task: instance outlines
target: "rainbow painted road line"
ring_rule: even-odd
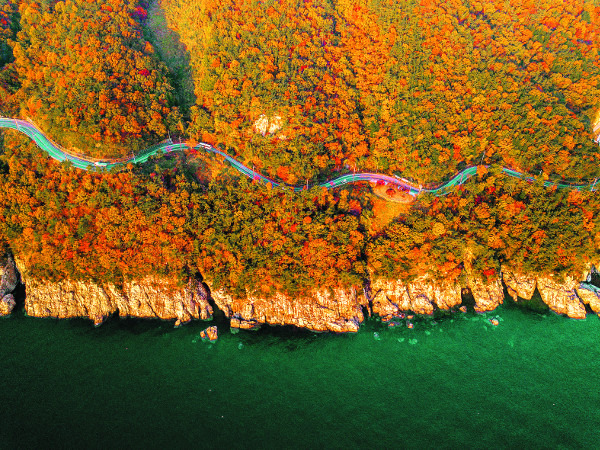
[[[161,155],[176,151],[195,150],[204,150],[221,156],[240,172],[252,179],[277,186],[287,187],[297,191],[316,186],[331,188],[336,188],[346,184],[358,182],[381,182],[395,187],[415,197],[422,192],[440,196],[447,194],[452,188],[463,184],[477,173],[477,166],[468,167],[441,185],[431,188],[422,188],[396,176],[372,173],[365,173],[347,174],[319,184],[292,186],[272,180],[249,168],[237,160],[207,143],[200,143],[192,147],[185,143],[164,142],[151,146],[140,153],[128,159],[114,160],[92,160],[70,154],[67,150],[52,141],[32,123],[24,120],[8,118],[0,118],[0,128],[11,129],[21,132],[27,136],[37,144],[39,148],[48,153],[50,157],[58,161],[69,161],[77,168],[84,170],[92,170],[104,168],[108,170],[114,167],[119,167],[129,163],[136,164],[145,162],[152,156],[159,154]],[[570,184],[545,181],[544,186],[548,187],[555,186],[559,189],[570,189],[595,191],[600,185],[595,181],[585,184]],[[535,178],[508,168],[502,168],[503,172],[512,177],[534,182]],[[600,141],[600,119],[594,124],[594,131],[599,131],[596,141]]]

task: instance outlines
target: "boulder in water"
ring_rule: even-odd
[[[13,293],[20,281],[20,277],[14,260],[12,256],[13,255],[9,255],[5,266],[4,267],[0,284],[0,299],[9,294]]]
[[[212,326],[200,332],[200,337],[201,337],[203,341],[209,340],[210,341],[216,341],[218,338],[218,330],[216,326]]]
[[[0,301],[0,316],[10,315],[16,304],[15,300],[12,294],[6,294]]]

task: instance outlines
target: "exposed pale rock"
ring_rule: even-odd
[[[200,332],[200,337],[204,340],[214,341],[218,339],[218,330],[216,326],[211,326]]]
[[[461,288],[459,284],[454,282],[448,282],[443,280],[433,284],[433,293],[436,305],[441,309],[448,310],[461,304],[462,303]]]
[[[526,275],[502,268],[502,277],[509,293],[514,300],[517,301],[519,297],[523,299],[530,300],[535,292],[536,286],[536,278],[533,276]]]
[[[426,315],[432,314],[434,309],[433,305],[434,299],[434,289],[430,283],[422,279],[408,283],[408,291],[410,299],[410,309],[416,313]]]
[[[58,282],[50,282],[27,277],[25,281],[27,293],[25,301],[25,310],[28,315],[36,317],[50,317],[63,318],[86,317],[94,321],[96,326],[118,310],[120,317],[158,318],[166,320],[176,319],[178,325],[194,319],[209,319],[212,315],[212,308],[205,297],[205,292],[199,281],[191,278],[186,287],[178,287],[174,281],[163,278],[149,277],[142,280],[126,282],[123,287],[118,287],[111,283],[100,285],[91,282],[65,280]]]
[[[20,281],[20,276],[13,258],[12,255],[8,255],[7,261],[1,269],[0,288],[0,316],[9,315],[16,305],[14,297],[12,294],[16,288]]]
[[[232,329],[255,330],[261,327],[261,323],[254,319],[250,320],[246,320],[242,318],[235,316],[230,318],[230,326]]]
[[[261,114],[254,124],[254,130],[264,136],[268,134],[274,134],[282,128],[283,122],[282,118],[278,115],[272,116],[270,118],[263,114]],[[286,137],[281,135],[278,138],[283,139]]]
[[[550,309],[560,314],[566,314],[568,317],[582,319],[586,317],[585,307],[578,297],[576,290],[579,285],[579,282],[570,277],[566,277],[563,282],[558,282],[552,277],[537,277],[537,284],[538,290],[544,303],[548,305]]]
[[[411,305],[411,299],[406,285],[399,280],[389,280],[377,279],[371,283],[371,290],[374,296],[372,303],[372,309],[373,313],[378,315],[385,321],[391,320],[394,316],[398,316],[403,311],[409,310]]]
[[[436,281],[426,278],[421,278],[406,284],[397,279],[392,281],[380,279],[376,279],[371,286],[371,291],[376,294],[372,304],[373,312],[381,316],[383,320],[389,320],[403,311],[411,310],[418,314],[433,314],[435,304],[442,309],[449,309],[462,303],[461,290],[459,284],[443,281]]]
[[[0,316],[5,316],[10,314],[16,305],[15,299],[14,298],[12,294],[7,294],[1,299],[0,300]]]
[[[467,279],[467,285],[473,296],[476,304],[475,309],[478,312],[492,311],[498,306],[503,303],[503,299],[504,297],[502,285],[499,277],[494,278],[491,282],[485,283],[481,280],[470,275]]]
[[[576,288],[577,297],[578,296],[584,304],[588,304],[592,310],[596,313],[600,313],[600,289],[594,286],[588,285],[584,287],[584,285],[581,285]]]
[[[251,295],[244,298],[235,298],[221,290],[212,292],[212,297],[219,308],[230,318],[232,328],[254,328],[258,324],[283,325],[292,325],[309,329],[315,331],[356,332],[364,319],[361,307],[354,290],[348,289],[338,289],[331,291],[326,290],[314,292],[310,295],[291,297],[278,293],[270,297],[261,298]]]

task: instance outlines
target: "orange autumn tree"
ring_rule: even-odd
[[[496,163],[516,169],[574,179],[598,176],[596,147],[592,141],[590,120],[599,108],[598,7],[592,2],[579,0],[564,7],[560,0],[536,2],[507,2],[495,0],[411,1],[371,0],[359,3],[339,0],[316,3],[277,0],[231,2],[163,0],[168,22],[180,34],[190,53],[198,101],[190,128],[197,137],[210,137],[272,176],[284,174],[283,180],[292,183],[337,169],[398,172],[421,183],[439,182],[467,164]]]

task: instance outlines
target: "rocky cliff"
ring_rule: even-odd
[[[354,288],[316,291],[293,297],[279,293],[268,297],[246,296],[239,299],[219,289],[210,293],[200,281],[193,278],[183,287],[166,278],[151,277],[141,280],[125,282],[122,287],[111,283],[98,284],[85,281],[70,281],[50,282],[29,277],[25,274],[23,278],[26,287],[25,310],[29,316],[64,318],[85,317],[98,324],[117,312],[122,317],[157,318],[176,321],[177,325],[196,319],[209,319],[213,312],[209,299],[230,319],[232,329],[255,329],[263,324],[276,325],[291,325],[316,331],[356,332],[364,320],[363,309],[368,307],[370,312],[388,320],[405,312],[427,315],[438,309],[447,310],[461,306],[464,299],[471,298],[477,312],[491,311],[504,301],[504,287],[515,300],[530,300],[537,290],[541,299],[552,311],[574,318],[586,318],[586,308],[600,314],[600,289],[591,284],[591,274],[586,283],[569,277],[559,280],[551,276],[533,276],[503,267],[500,276],[489,278],[485,282],[466,275],[463,284],[424,277],[408,282],[375,278],[360,294]],[[0,286],[0,314],[9,314],[15,303],[11,294],[21,279],[12,257],[3,267],[3,274]]]
[[[444,280],[433,280],[425,276],[407,284],[397,279],[393,281],[377,279],[371,283],[371,301],[373,313],[380,315],[384,320],[388,320],[402,312],[411,311],[417,314],[431,314],[435,308],[445,310],[462,305],[462,292],[472,295],[475,302],[474,309],[478,312],[492,311],[504,301],[504,285],[513,300],[531,300],[537,290],[543,303],[552,311],[573,318],[582,319],[586,317],[586,304],[594,312],[600,314],[600,289],[589,282],[580,282],[572,277],[566,277],[560,281],[552,276],[538,276],[523,274],[507,268],[502,268],[501,276],[489,278],[486,282],[467,275],[464,286]]]
[[[463,287],[456,282],[450,282],[446,280],[433,280],[427,277],[422,277],[406,284],[399,280],[389,281],[377,279],[371,284],[372,298],[372,311],[387,320],[403,311],[411,311],[417,314],[432,314],[435,308],[446,310],[459,306],[463,303],[462,296]],[[479,312],[490,311],[494,309],[503,302],[503,289],[499,277],[484,282],[468,276],[464,291],[473,296],[475,303],[475,310]]]
[[[293,298],[279,293],[271,297],[261,298],[250,295],[244,298],[236,298],[221,291],[212,291],[212,297],[216,304],[230,319],[232,328],[252,329],[258,327],[262,324],[279,325],[292,325],[315,331],[356,332],[364,319],[362,309],[363,299],[352,289],[330,291],[316,291],[307,295],[297,296]]]
[[[377,279],[372,283],[370,288],[372,293],[371,301],[373,313],[381,316],[384,320],[388,320],[404,311],[411,311],[418,314],[432,314],[435,307],[446,310],[461,304],[461,288],[457,283],[439,282],[424,277],[405,284],[401,280],[389,281]]]
[[[25,301],[25,311],[29,316],[62,318],[87,317],[99,325],[109,316],[117,312],[120,317],[155,318],[166,320],[175,319],[177,325],[188,322],[193,319],[208,319],[212,317],[212,308],[208,302],[201,283],[192,279],[184,288],[177,288],[171,281],[155,278],[148,278],[133,282],[126,282],[121,288],[109,283],[100,285],[91,282],[73,281],[49,282],[29,279],[25,281],[27,293]]]
[[[537,288],[543,302],[554,312],[573,318],[582,319],[586,317],[586,304],[596,313],[600,312],[599,290],[589,283],[583,283],[569,276],[560,281],[551,276],[538,276],[526,275],[503,267],[503,280],[510,295],[516,300],[521,299],[530,300]]]
[[[36,279],[25,275],[24,282],[26,287],[25,310],[28,316],[37,317],[72,318],[79,317],[90,318],[97,326],[117,311],[120,317],[155,318],[170,320],[175,319],[176,326],[194,319],[211,319],[213,311],[208,299],[208,294],[203,284],[198,280],[192,277],[184,288],[177,285],[176,281],[164,278],[150,277],[141,280],[125,282],[122,287],[111,283],[98,284],[87,281],[75,281],[67,280],[56,282]],[[21,271],[26,270],[19,264]]]

